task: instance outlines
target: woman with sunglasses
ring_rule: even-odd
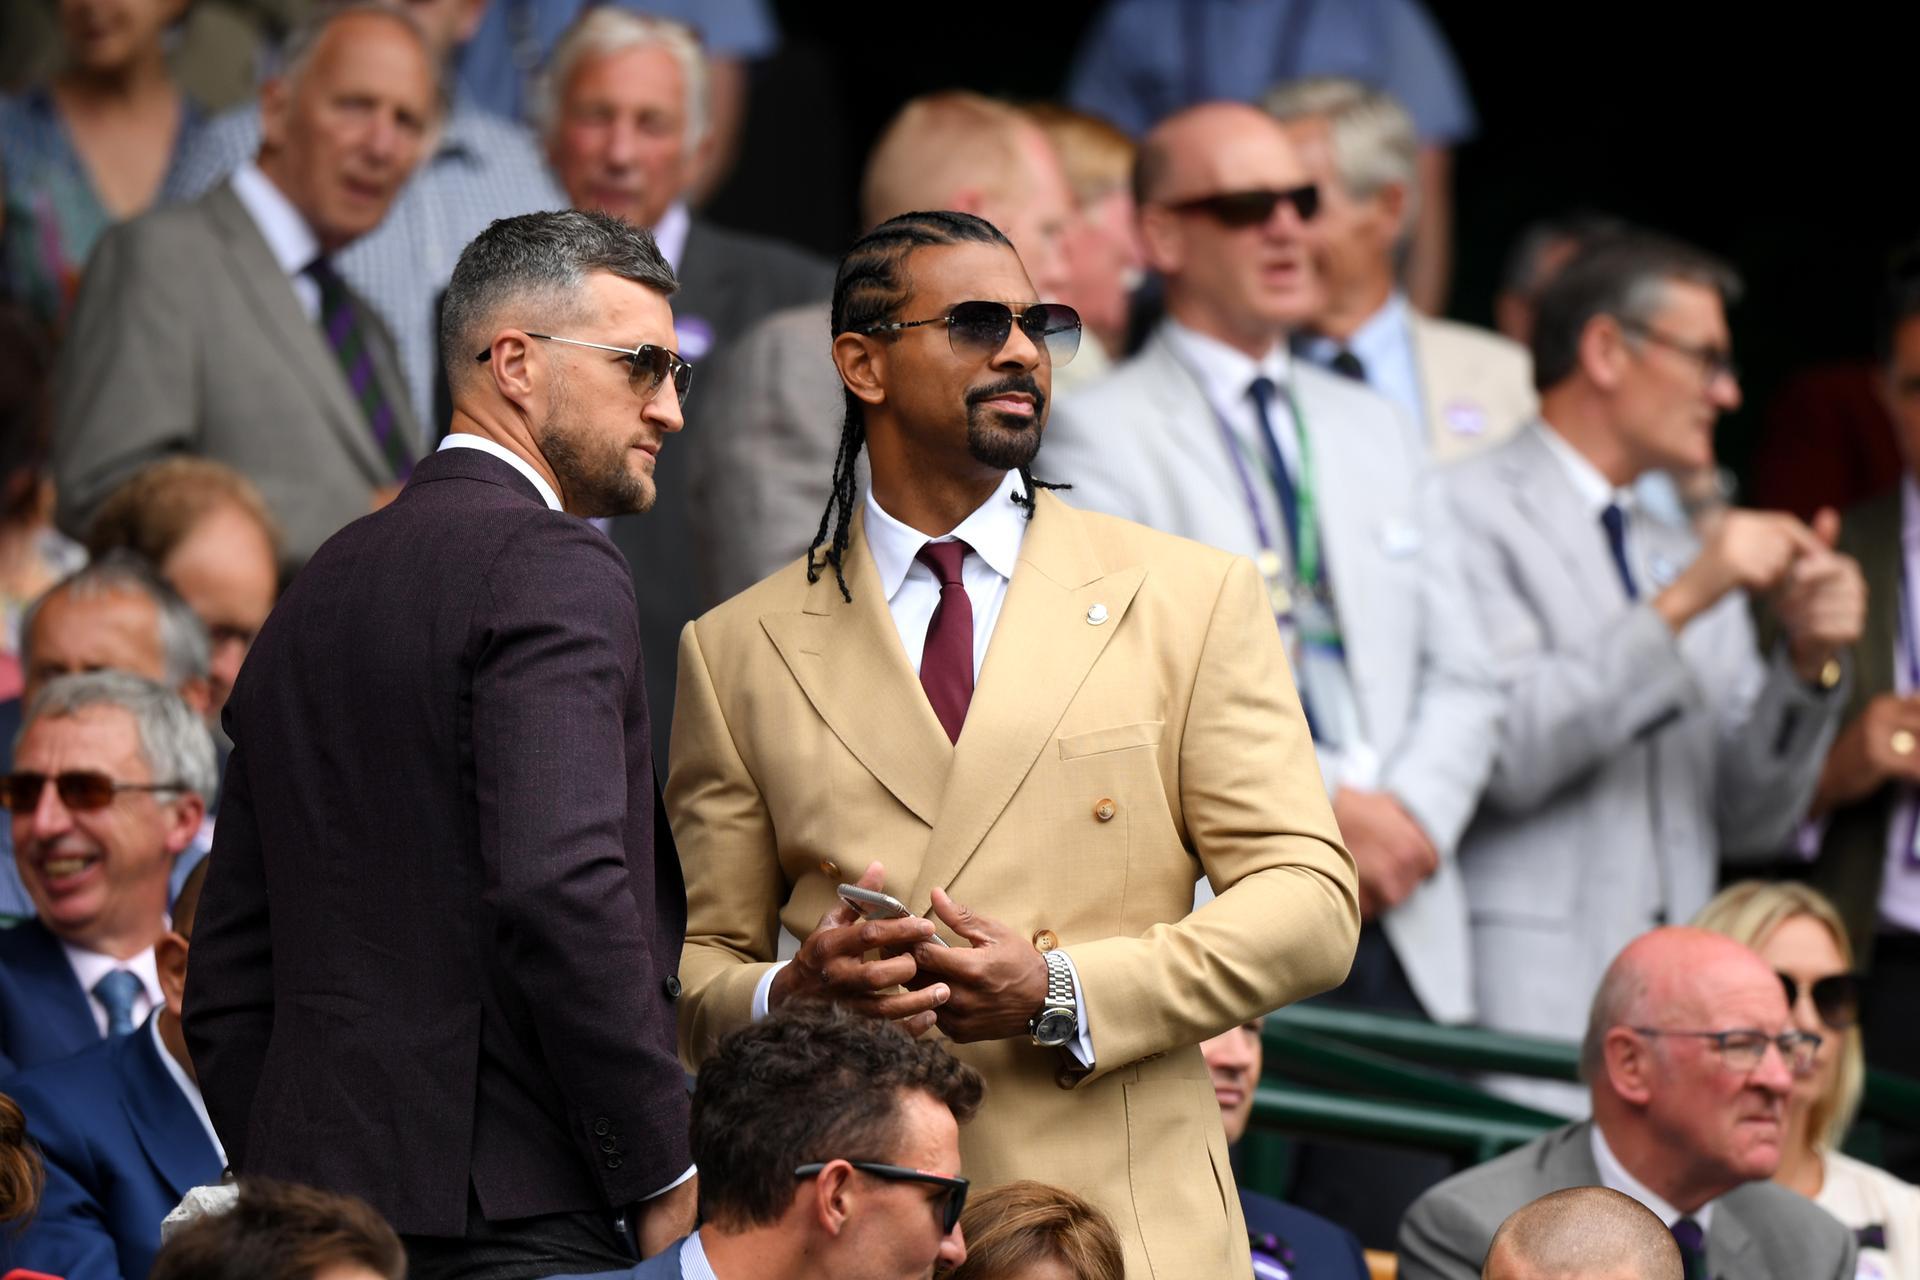
[[[1795,882],[1772,883],[1748,880],[1729,886],[1704,907],[1693,924],[1729,936],[1753,948],[1781,976],[1795,1028],[1825,1037],[1812,1070],[1798,1074],[1788,1104],[1782,1159],[1773,1181],[1807,1196],[1855,1232],[1860,1244],[1858,1280],[1882,1280],[1920,1276],[1920,1189],[1838,1150],[1859,1105],[1865,1074],[1861,1034],[1857,1022],[1859,986],[1846,929],[1833,905],[1815,890]]]

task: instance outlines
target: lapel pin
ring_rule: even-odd
[[[1107,607],[1102,603],[1096,603],[1089,608],[1086,617],[1087,622],[1092,625],[1100,625],[1107,621],[1109,615]]]

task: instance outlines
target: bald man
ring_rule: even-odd
[[[1501,1226],[1488,1253],[1481,1280],[1686,1280],[1676,1240],[1657,1216],[1631,1197],[1602,1186],[1586,1186],[1550,1193],[1515,1211]]]
[[[1817,1053],[1838,1049],[1794,1028],[1779,978],[1754,952],[1728,938],[1696,928],[1657,929],[1632,941],[1610,965],[1593,1002],[1582,1052],[1582,1073],[1589,1086],[1594,1119],[1562,1127],[1515,1151],[1441,1183],[1415,1204],[1403,1224],[1399,1245],[1403,1280],[1474,1280],[1501,1221],[1517,1207],[1553,1190],[1599,1184],[1628,1195],[1652,1211],[1671,1232],[1689,1274],[1728,1280],[1847,1280],[1856,1273],[1853,1234],[1810,1201],[1769,1181],[1780,1163],[1785,1105],[1797,1070],[1810,1069]]]
[[[1424,457],[1400,411],[1366,386],[1290,356],[1286,334],[1322,308],[1322,289],[1307,250],[1319,192],[1282,125],[1242,104],[1210,104],[1174,115],[1145,138],[1136,177],[1140,229],[1149,265],[1165,280],[1166,318],[1139,353],[1105,381],[1059,396],[1039,463],[1047,478],[1072,484],[1067,501],[1248,556],[1262,568],[1312,730],[1325,785],[1360,872],[1365,923],[1351,977],[1330,1000],[1455,1023],[1473,1016],[1466,910],[1451,854],[1490,770],[1500,703],[1471,612],[1457,607],[1463,590],[1446,529],[1420,510],[1416,485]],[[1451,1170],[1444,1160],[1312,1143],[1303,1153],[1295,1199],[1355,1229],[1369,1247],[1388,1248],[1411,1200]]]
[[[842,387],[821,337],[829,331],[828,307],[824,304],[790,309],[766,318],[699,374],[702,415],[727,429],[688,433],[685,443],[696,544],[707,605],[729,598],[802,554],[813,538],[829,492],[843,415]],[[1061,163],[1040,128],[1016,109],[972,93],[953,90],[910,100],[883,132],[869,159],[861,190],[862,216],[868,228],[909,211],[946,209],[975,214],[993,224],[1013,243],[1041,301],[1058,301],[1072,288],[1063,241],[1075,216],[1074,198]]]

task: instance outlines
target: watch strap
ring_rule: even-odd
[[[1075,1005],[1075,992],[1071,966],[1063,953],[1049,950],[1044,957],[1047,967],[1046,1007],[1074,1009]]]

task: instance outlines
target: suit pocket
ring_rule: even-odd
[[[1163,721],[1152,721],[1119,726],[1064,736],[1058,739],[1059,756],[1063,761],[1125,749],[1158,746],[1162,735]]]
[[[1230,1176],[1223,1130],[1210,1080],[1186,1078],[1151,1078],[1124,1084],[1128,1133],[1128,1172],[1133,1202],[1154,1280],[1182,1280],[1186,1277],[1231,1275],[1228,1250],[1229,1196],[1236,1196]]]

